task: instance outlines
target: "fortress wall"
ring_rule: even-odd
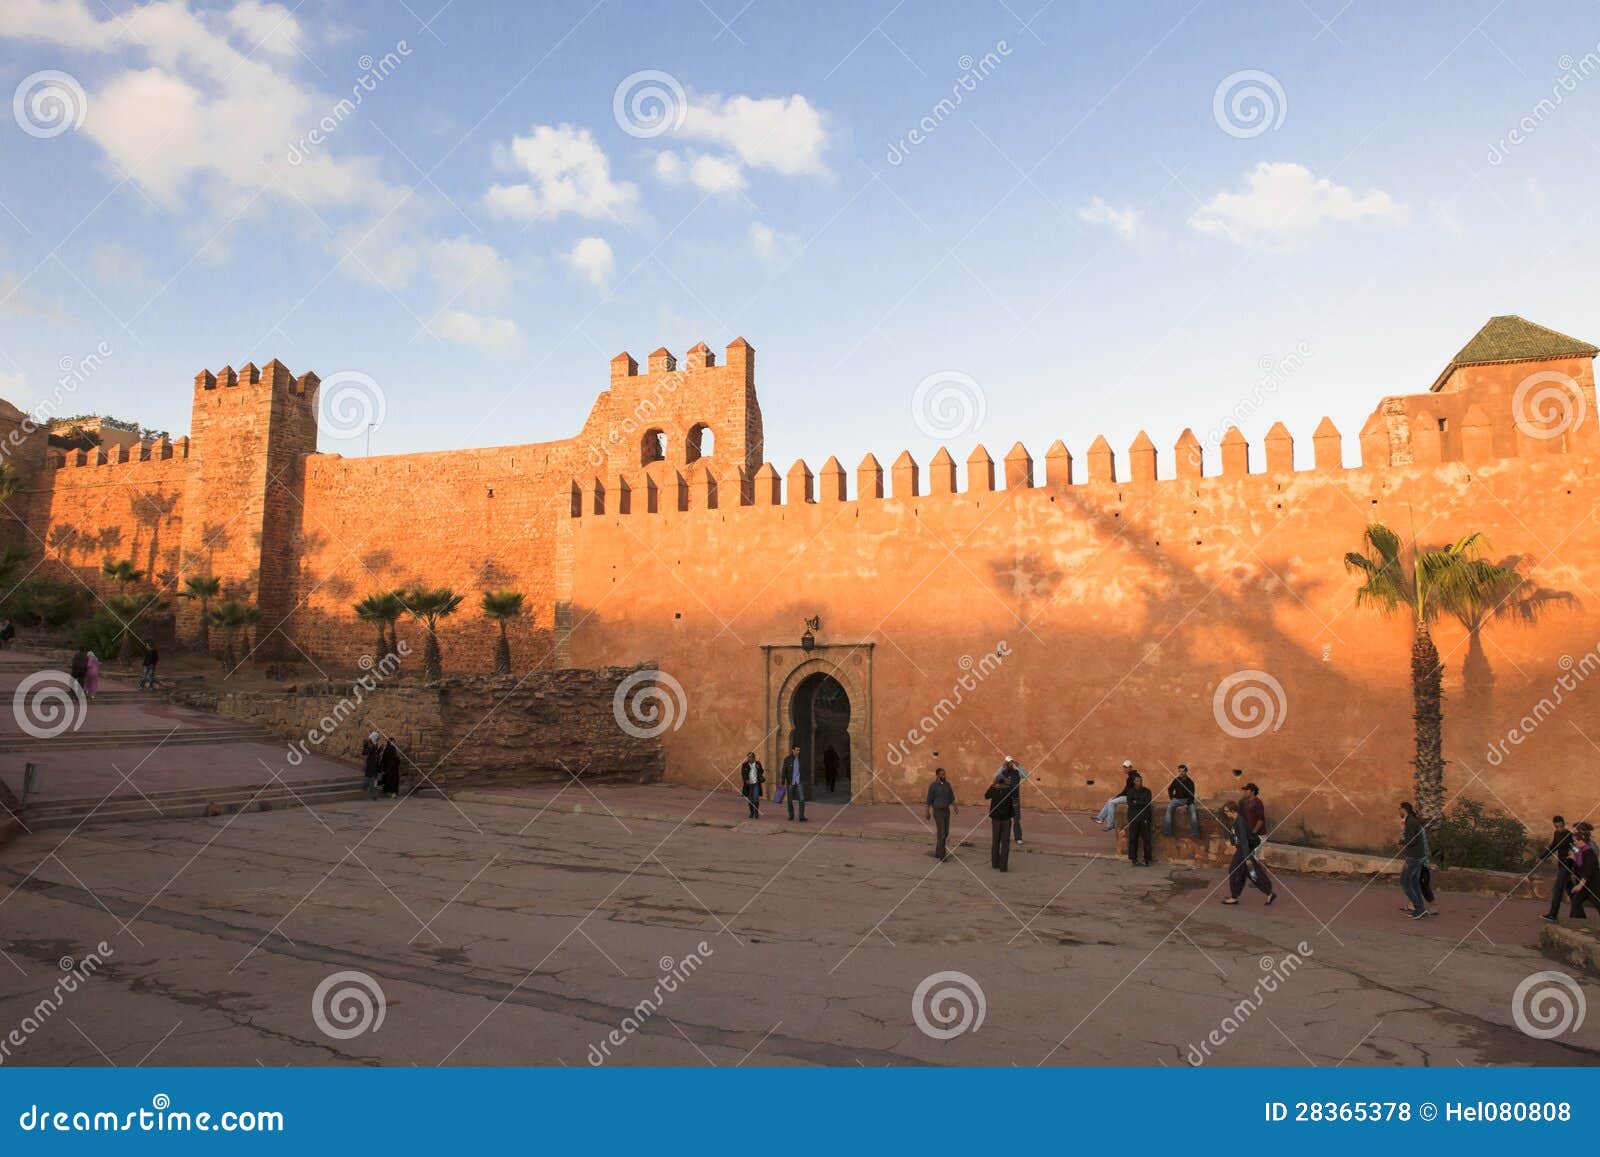
[[[1466,632],[1452,620],[1434,630],[1446,666],[1447,786],[1510,808],[1536,831],[1553,812],[1577,806],[1562,786],[1590,773],[1600,735],[1600,677],[1600,594],[1599,461],[1568,452],[1498,459],[1490,442],[1468,442],[1472,460],[1341,468],[1337,432],[1324,422],[1312,455],[1296,455],[1280,426],[1253,460],[1235,433],[1222,447],[1224,476],[1156,479],[1156,454],[1143,435],[1120,470],[1097,439],[1082,483],[1058,448],[1044,477],[1014,450],[990,492],[988,455],[979,453],[960,493],[947,454],[931,479],[903,454],[883,488],[870,459],[841,500],[842,477],[797,463],[780,489],[770,465],[755,475],[751,504],[691,497],[690,510],[571,517],[571,660],[581,666],[655,661],[686,689],[685,721],[665,737],[669,780],[712,786],[753,746],[772,764],[788,730],[760,735],[766,713],[762,644],[798,642],[806,617],[821,615],[820,643],[871,642],[874,800],[919,799],[933,764],[949,767],[964,799],[975,800],[1004,753],[1018,756],[1058,807],[1096,807],[1120,785],[1120,760],[1134,758],[1160,797],[1177,762],[1189,762],[1205,795],[1234,790],[1236,766],[1263,785],[1272,817],[1345,845],[1387,846],[1399,800],[1412,797],[1408,624],[1353,605],[1356,584],[1341,562],[1374,519],[1431,544],[1482,530],[1496,558],[1525,555],[1538,582],[1582,600],[1532,628],[1494,623],[1482,635],[1492,683],[1471,719],[1463,709]],[[1282,689],[1282,701],[1260,703],[1277,725],[1246,739],[1219,727],[1213,704],[1220,684],[1240,671],[1265,671]],[[1555,695],[1565,701],[1514,744],[1505,732]],[[974,665],[1004,642],[1010,656],[969,691]],[[1239,733],[1252,729],[1248,693],[1224,716]],[[1163,474],[1192,470],[1183,440]],[[907,741],[926,718],[943,716],[923,743]]]

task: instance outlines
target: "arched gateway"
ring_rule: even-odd
[[[871,748],[871,687],[872,643],[856,644],[819,644],[812,647],[770,645],[762,647],[766,671],[766,726],[768,767],[777,768],[795,743],[800,746],[808,798],[826,802],[873,801]],[[825,753],[831,745],[839,757],[840,769],[835,793],[827,793],[823,770]]]

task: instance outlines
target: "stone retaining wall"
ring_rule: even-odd
[[[620,683],[639,668],[543,670],[521,677],[448,676],[435,686],[408,680],[297,684],[278,691],[229,691],[185,701],[271,730],[285,738],[291,764],[308,755],[358,762],[362,739],[373,730],[392,737],[435,786],[505,785],[579,776],[625,776],[644,782],[660,779],[665,764],[659,739],[623,731],[612,707]]]

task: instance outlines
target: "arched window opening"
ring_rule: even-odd
[[[657,428],[647,431],[642,439],[641,458],[641,464],[645,465],[666,460],[667,442],[666,437],[663,431]]]
[[[686,462],[693,462],[703,457],[712,456],[715,452],[713,431],[705,424],[699,423],[692,427],[688,433],[685,444]]]

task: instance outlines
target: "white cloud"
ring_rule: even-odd
[[[736,154],[743,164],[757,168],[767,168],[784,175],[824,175],[828,172],[822,156],[829,139],[821,114],[799,93],[785,98],[755,98],[741,95],[724,98],[713,93],[691,97],[683,123],[674,132],[677,137],[720,145]]]
[[[603,288],[610,282],[615,270],[614,254],[610,246],[603,238],[587,237],[578,241],[566,257],[568,264],[586,280],[597,288]]]
[[[260,0],[237,0],[236,5],[225,14],[229,25],[251,45],[259,45],[261,50],[282,56],[292,55],[297,51],[295,45],[302,37],[302,30],[290,10],[276,3],[265,3]]]
[[[451,301],[458,298],[488,303],[503,300],[511,290],[514,274],[513,266],[492,246],[464,236],[435,242],[429,249],[427,262],[430,274],[441,297]]]
[[[732,158],[690,151],[682,155],[669,150],[658,154],[655,164],[655,171],[658,178],[669,184],[692,184],[704,192],[730,194],[743,190],[747,183],[741,166]]]
[[[791,235],[776,230],[764,223],[756,222],[750,225],[748,233],[752,249],[756,256],[764,260],[773,261],[785,260],[797,254],[800,249],[799,241]]]
[[[484,198],[486,206],[498,215],[530,219],[551,219],[568,212],[586,218],[625,218],[637,201],[637,186],[612,179],[609,160],[588,129],[564,124],[558,126],[536,125],[529,136],[514,137],[509,147],[497,149],[497,162],[503,167],[526,175],[532,180],[516,184],[494,184]]]
[[[510,319],[480,316],[461,310],[452,309],[443,311],[431,326],[441,337],[488,353],[501,354],[513,351],[520,345],[521,337],[516,324]]]
[[[1360,193],[1325,178],[1318,178],[1302,165],[1285,162],[1262,162],[1246,175],[1244,187],[1240,191],[1219,193],[1190,219],[1191,226],[1202,233],[1221,236],[1249,248],[1279,252],[1296,249],[1319,229],[1330,222],[1347,224],[1370,223],[1400,225],[1410,221],[1410,210],[1379,189]]]
[[[1140,215],[1138,210],[1131,206],[1120,209],[1113,207],[1097,195],[1085,206],[1079,208],[1076,212],[1077,217],[1085,223],[1106,226],[1122,238],[1131,240],[1140,229]]]

